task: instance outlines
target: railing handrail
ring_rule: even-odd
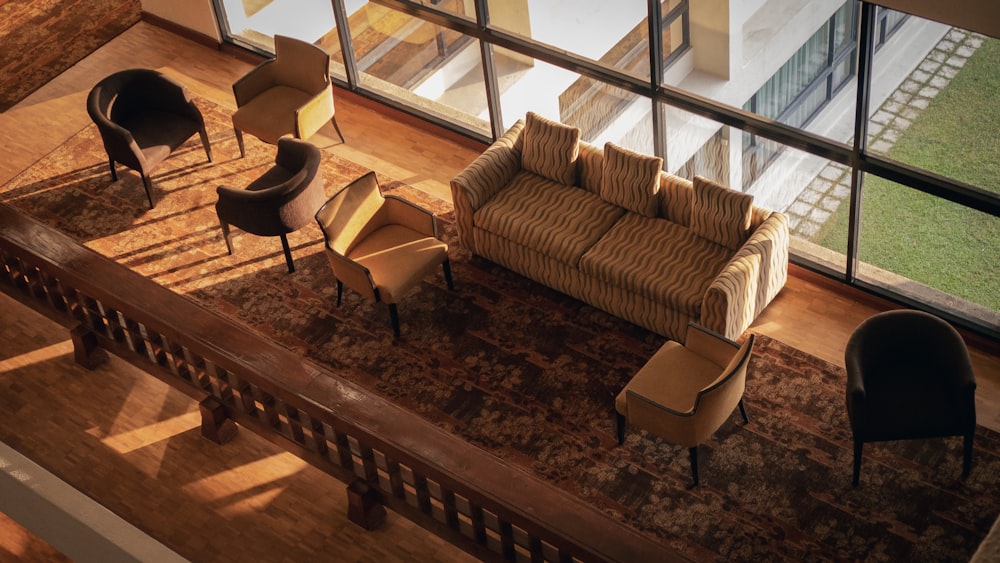
[[[251,402],[250,391],[268,397],[264,409],[274,411],[273,403],[280,403],[286,417],[298,425],[300,412],[314,421],[309,430],[322,435],[314,439],[327,446],[323,423],[337,433],[342,467],[354,466],[342,457],[351,455],[348,437],[355,439],[359,450],[380,452],[388,459],[408,467],[422,480],[432,480],[443,490],[466,499],[469,505],[494,513],[508,532],[513,525],[526,534],[532,547],[518,546],[532,558],[545,559],[553,549],[561,559],[635,561],[682,559],[667,546],[615,520],[580,499],[550,485],[447,432],[424,419],[340,377],[330,371],[115,262],[6,205],[0,203],[0,245],[6,281],[38,297],[40,284],[50,293],[71,288],[81,301],[89,299],[161,336],[169,354],[179,350],[200,356],[221,374],[211,387],[180,377],[164,379],[196,397],[202,393],[236,405],[236,394]],[[431,502],[424,498],[422,513],[473,542],[496,552],[475,517],[471,525],[478,533],[464,532],[452,505],[450,518],[434,517]],[[511,559],[515,553],[511,538],[502,537],[491,542],[503,544],[502,555]],[[380,486],[377,479],[371,484],[387,495],[403,495],[404,486]],[[139,346],[135,353],[153,357],[149,346]],[[227,372],[243,387],[227,387]],[[333,463],[327,456],[310,456],[305,459],[316,465],[321,458]],[[245,418],[231,408],[226,411],[242,424]],[[60,308],[50,295],[48,312]],[[301,446],[288,432],[278,433]],[[221,386],[225,392],[211,392]]]

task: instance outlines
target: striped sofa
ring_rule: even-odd
[[[661,159],[635,153],[609,143],[602,149],[579,140],[579,130],[528,113],[450,182],[460,243],[485,258],[589,304],[682,343],[691,320],[732,339],[739,337],[784,285],[787,275],[789,233],[787,216],[752,206],[752,198],[696,176],[694,182],[661,171]]]

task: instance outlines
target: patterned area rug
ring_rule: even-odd
[[[0,2],[0,103],[0,112],[4,112],[56,76],[141,19],[141,6],[139,0],[12,0],[8,2]]]
[[[745,425],[734,415],[701,450],[702,487],[690,491],[687,451],[633,430],[622,447],[615,445],[613,398],[627,380],[662,343],[663,339],[468,254],[457,244],[449,205],[384,176],[384,188],[440,212],[451,251],[456,288],[449,292],[440,273],[430,277],[400,304],[403,338],[393,340],[387,311],[346,290],[343,307],[335,307],[335,282],[321,250],[322,235],[315,224],[289,236],[298,271],[287,274],[278,240],[235,232],[235,254],[228,257],[213,208],[217,184],[245,185],[271,163],[275,148],[248,138],[248,157],[240,160],[227,112],[201,100],[217,161],[210,165],[195,138],[153,174],[155,209],[149,211],[139,176],[126,171],[112,184],[96,129],[89,126],[0,190],[0,200],[74,236],[88,246],[170,288],[247,325],[547,481],[589,501],[611,515],[655,536],[694,560],[791,560],[966,561],[1000,512],[1000,434],[979,428],[972,477],[960,481],[960,438],[867,446],[862,487],[851,488],[851,438],[843,404],[844,370],[761,335],[751,364],[746,398],[751,424]],[[361,166],[326,152],[323,168],[328,194],[366,171]]]

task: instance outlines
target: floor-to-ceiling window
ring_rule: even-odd
[[[758,204],[788,213],[793,230],[793,259],[829,274],[947,314],[994,335],[1000,334],[999,280],[997,155],[988,150],[996,144],[997,86],[989,79],[1000,74],[994,39],[853,0],[817,0],[736,2],[553,0],[215,0],[229,40],[267,53],[273,33],[294,35],[321,44],[334,55],[331,73],[341,85],[486,141],[495,137],[530,110],[581,128],[583,139],[600,145],[607,140],[663,157],[666,170],[689,177],[699,173],[754,195]],[[856,118],[862,111],[869,117],[860,129]]]

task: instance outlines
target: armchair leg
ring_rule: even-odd
[[[390,318],[394,333],[395,337],[400,338],[400,327],[398,315],[398,311],[397,307],[395,303],[389,303],[388,307],[390,315]]]
[[[117,181],[118,179],[115,162],[114,159],[109,159],[109,165],[111,173],[112,181]]]
[[[341,304],[342,300],[343,287],[343,283],[339,280],[337,280],[337,304],[338,308]]]
[[[454,288],[452,274],[450,264],[450,262],[447,258],[442,264],[445,279],[449,290],[453,290]]]
[[[244,143],[243,136],[242,132],[238,129],[234,129],[236,138],[240,152],[241,158],[245,158],[245,148]]]
[[[346,140],[343,135],[335,117],[335,116],[331,118],[331,121],[337,133],[340,138],[342,143],[346,143]]]
[[[283,233],[280,237],[282,244],[285,259],[286,263],[289,273],[294,273],[295,270],[290,249],[289,244],[287,240],[287,236]]]
[[[227,247],[228,254],[231,255],[233,254],[233,249],[229,224],[220,220],[222,230],[224,239]]]
[[[738,404],[738,406],[745,424],[749,424],[749,419],[745,407],[743,399],[741,398]]]
[[[213,162],[213,157],[206,129],[203,125],[199,132],[200,139],[207,156],[209,162]]]
[[[853,475],[852,485],[855,487],[859,486],[859,479],[862,460],[863,442],[860,440],[854,439],[854,452]]]
[[[626,417],[620,413],[616,413],[616,431],[618,443],[621,446],[624,442],[626,422]]]
[[[152,186],[151,181],[147,175],[141,174],[146,193],[151,210],[155,207],[153,200],[152,193]]]
[[[699,487],[698,468],[698,464],[697,447],[690,447],[689,450],[689,455],[692,474],[693,482],[692,487]]]
[[[974,430],[964,436],[963,467],[962,477],[963,479],[967,478],[970,473],[971,469],[974,434]]]

